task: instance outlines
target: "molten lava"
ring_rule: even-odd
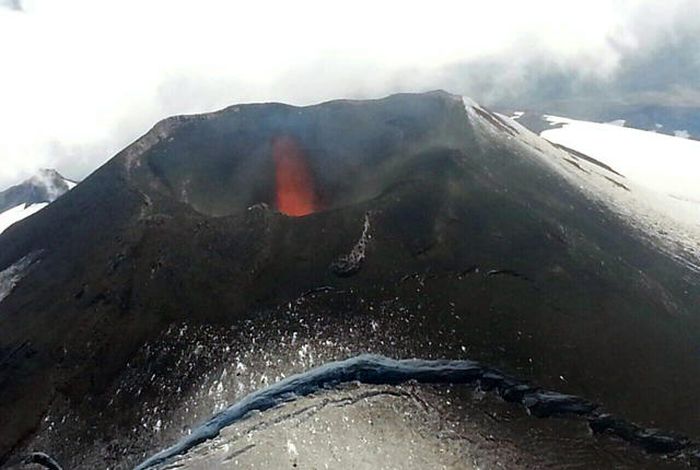
[[[273,139],[272,150],[276,171],[276,191],[277,207],[280,212],[290,216],[304,216],[316,211],[316,194],[312,175],[302,150],[293,137],[284,136]]]

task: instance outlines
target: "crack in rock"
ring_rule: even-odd
[[[342,256],[331,264],[331,269],[337,276],[344,277],[350,276],[359,271],[366,257],[366,248],[370,237],[369,233],[370,229],[370,220],[369,213],[366,213],[364,219],[363,231],[359,239],[354,246],[349,254]]]

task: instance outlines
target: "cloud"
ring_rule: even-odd
[[[21,0],[0,0],[0,8],[7,8],[11,10],[19,11],[23,10],[21,2]]]
[[[307,104],[340,97],[375,97],[398,91],[416,91],[443,88],[495,105],[523,105],[560,100],[610,99],[700,103],[697,81],[700,10],[696,0],[592,0],[575,5],[557,0],[466,2],[435,0],[428,2],[336,2],[308,0],[289,2],[262,0],[255,2],[148,0],[33,0],[1,1],[0,30],[0,59],[4,65],[0,80],[0,129],[0,187],[6,186],[42,167],[55,167],[70,177],[80,179],[151,127],[158,120],[172,114],[210,111],[236,102],[273,101]],[[22,6],[22,15],[11,9]]]

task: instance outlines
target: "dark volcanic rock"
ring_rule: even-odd
[[[26,457],[23,461],[24,464],[36,464],[50,470],[62,470],[62,467],[50,456],[44,453],[38,452],[34,452]]]
[[[699,284],[696,274],[640,237],[634,229],[566,181],[505,122],[485,111],[468,113],[461,97],[438,92],[365,101],[335,101],[305,108],[276,104],[237,105],[212,114],[170,118],[160,123],[67,194],[27,221],[0,235],[0,272],[30,253],[41,252],[41,258],[0,305],[0,455],[8,456],[35,435],[46,413],[61,404],[87,424],[79,445],[50,452],[62,463],[80,465],[80,451],[90,442],[108,441],[139,428],[147,393],[113,408],[110,394],[126,375],[146,389],[153,374],[163,371],[173,351],[161,350],[163,361],[131,366],[148,342],[178,323],[244,328],[257,313],[277,310],[303,295],[320,289],[337,295],[319,295],[312,313],[331,324],[356,314],[366,305],[392,302],[407,331],[406,343],[384,352],[395,357],[458,357],[468,347],[470,357],[551,390],[583,396],[632,421],[700,437],[700,363],[694,355],[700,335]],[[316,212],[301,218],[279,213],[272,143],[282,136],[305,162]],[[521,403],[535,389],[515,383],[501,394]],[[123,467],[143,456],[127,455],[117,446],[113,451]],[[32,355],[13,354],[22,344],[31,344]],[[549,414],[546,399],[532,413]],[[504,384],[493,376],[490,384],[500,391]],[[347,353],[359,353],[358,346],[348,342]],[[573,414],[585,403],[571,402]],[[548,400],[560,408],[561,395]]]
[[[597,433],[602,433],[611,434],[640,446],[650,453],[667,453],[681,450],[689,445],[689,441],[686,437],[673,433],[664,432],[656,429],[646,429],[618,418],[605,414],[590,419],[589,423],[592,430]]]
[[[588,415],[597,408],[597,405],[579,397],[550,391],[543,391],[539,390],[525,395],[522,401],[531,414],[540,417],[547,417],[555,415],[563,415],[567,414],[578,415]]]

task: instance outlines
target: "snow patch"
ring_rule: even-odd
[[[605,124],[621,127],[625,127],[626,121],[625,119],[619,119],[611,121],[610,121]]]
[[[505,144],[513,146],[524,157],[533,157],[556,171],[592,199],[602,202],[640,231],[649,242],[695,272],[700,273],[700,198],[691,196],[700,191],[700,185],[674,184],[676,173],[682,173],[681,182],[700,181],[700,142],[687,140],[640,130],[597,123],[585,122],[557,116],[543,116],[551,125],[564,125],[560,128],[542,131],[543,139],[514,120],[503,116],[517,132],[517,138],[498,133],[473,110],[474,103],[467,98],[464,103],[471,120],[479,131],[489,135],[488,142],[499,136]],[[627,178],[609,171],[597,164],[575,156],[552,143],[562,145],[591,157],[624,174]],[[659,191],[657,183],[666,183],[669,178],[666,188],[673,191]],[[660,179],[654,174],[655,170],[663,175]],[[572,157],[576,163],[575,167],[570,164]],[[648,171],[639,176],[639,169]],[[658,147],[645,147],[653,143]],[[636,143],[633,138],[642,136]]]
[[[571,124],[575,122],[573,119],[568,118],[559,116],[551,115],[544,115],[543,118],[552,125],[565,124]]]
[[[288,454],[292,457],[298,457],[299,455],[296,445],[289,440],[287,440],[286,446]]]
[[[543,131],[541,136],[554,143],[560,144],[599,160],[625,175],[628,179],[657,192],[690,200],[700,201],[700,142],[629,128],[552,116],[544,116],[547,121],[564,126]]]
[[[12,225],[21,220],[32,215],[47,206],[49,203],[43,202],[44,203],[30,204],[21,204],[5,211],[0,214],[0,234]]]

